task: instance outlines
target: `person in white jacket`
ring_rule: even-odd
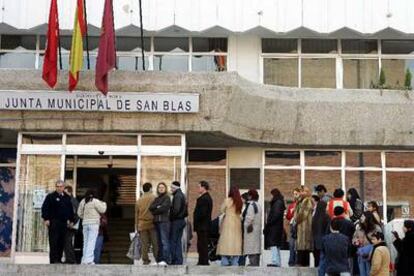
[[[100,218],[101,214],[105,213],[107,207],[106,203],[97,199],[94,195],[94,191],[88,190],[85,195],[85,196],[80,203],[78,210],[78,216],[82,219],[83,231],[83,237],[84,241],[83,246],[83,251],[82,264],[94,264],[94,252],[96,241],[98,235],[100,222]]]

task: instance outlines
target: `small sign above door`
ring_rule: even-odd
[[[43,110],[64,111],[125,112],[171,113],[197,113],[199,110],[199,94],[179,92],[175,93],[147,92],[110,92],[105,96],[98,92],[74,92],[72,93],[60,91],[0,91],[0,110],[30,110],[39,111]]]

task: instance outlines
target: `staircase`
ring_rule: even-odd
[[[125,218],[110,218],[108,221],[108,234],[109,240],[104,245],[101,260],[101,264],[133,264],[132,260],[126,257],[130,244],[129,233],[134,231],[134,219]]]

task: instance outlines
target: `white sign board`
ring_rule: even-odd
[[[36,209],[41,209],[43,203],[47,195],[45,189],[35,189],[33,192],[33,208]]]
[[[71,92],[57,91],[0,91],[0,110],[35,110],[72,111],[90,111],[123,112],[140,112],[163,113],[195,113],[199,111],[199,94],[195,93],[167,93],[135,92],[109,92],[107,96],[99,92]]]

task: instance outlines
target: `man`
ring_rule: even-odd
[[[152,192],[152,184],[147,182],[143,186],[143,194],[137,202],[136,207],[136,216],[137,220],[136,224],[136,228],[139,232],[142,244],[142,256],[143,264],[146,265],[150,264],[150,260],[148,254],[150,246],[152,247],[153,253],[155,260],[157,260],[158,254],[158,245],[157,236],[154,225],[153,221],[154,219],[152,214],[149,210],[150,205],[154,202],[155,196]]]
[[[334,210],[334,219],[336,219],[338,224],[339,224],[339,231],[346,236],[352,241],[353,236],[355,232],[355,226],[350,219],[346,218],[346,216],[344,212],[344,208],[340,207],[342,206],[336,206]]]
[[[64,249],[65,259],[65,263],[70,264],[75,264],[76,262],[76,258],[73,243],[77,228],[76,230],[74,227],[70,227],[72,228],[68,228],[66,233],[65,240]],[[74,215],[74,223],[77,223],[79,219],[77,215],[77,211],[79,204],[79,203],[75,197],[73,197],[73,189],[71,186],[67,186],[64,188],[64,192],[70,197],[73,209]]]
[[[315,191],[320,199],[325,202],[328,203],[332,198],[332,196],[326,192],[328,191],[327,190],[325,186],[321,184],[315,187]]]
[[[65,241],[65,238],[68,227],[72,227],[74,222],[74,214],[71,199],[66,193],[64,193],[65,184],[63,180],[58,180],[56,183],[56,191],[47,195],[42,206],[42,219],[44,220],[44,224],[48,227],[49,241],[50,251],[49,255],[50,259],[50,263],[61,263]]]
[[[351,208],[349,202],[343,199],[344,195],[344,191],[339,188],[334,191],[334,198],[329,201],[327,206],[327,210],[328,214],[332,220],[334,217],[334,209],[339,206],[343,208],[344,210],[345,217],[348,218],[352,217],[353,213]]]
[[[344,235],[340,233],[339,229],[340,225],[337,219],[331,220],[331,233],[322,238],[322,247],[321,249],[324,256],[326,268],[326,273],[331,276],[331,275],[350,276],[350,271],[348,259],[349,257],[349,250],[350,242],[348,238]]]
[[[170,238],[171,262],[172,265],[183,265],[182,239],[183,231],[186,225],[185,219],[188,215],[187,205],[185,196],[180,188],[180,182],[174,181],[171,185],[171,190],[173,195],[172,204],[170,212],[170,219],[171,223]]]
[[[196,205],[194,212],[194,230],[197,234],[197,249],[199,256],[198,265],[209,265],[208,250],[209,235],[211,224],[211,217],[213,205],[212,198],[208,192],[209,188],[209,183],[205,181],[201,181],[199,184],[199,193],[200,195],[197,200]]]

